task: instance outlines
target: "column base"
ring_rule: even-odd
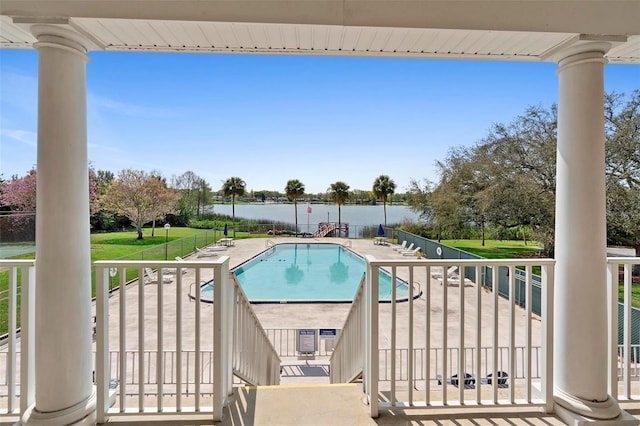
[[[96,425],[97,419],[96,411],[97,399],[94,387],[92,394],[86,399],[78,404],[63,410],[54,412],[41,412],[37,411],[35,405],[28,408],[22,416],[20,424],[31,426],[41,426],[39,425],[54,426],[79,425],[79,426],[90,425]]]
[[[639,425],[638,421],[627,413],[621,410],[616,400],[609,395],[605,401],[589,401],[581,399],[558,388],[554,388],[554,393],[555,411],[567,424],[576,426],[581,425],[593,424],[602,425]],[[631,420],[631,424],[626,422]]]
[[[554,409],[555,413],[553,413],[569,426],[636,426],[640,423],[637,419],[622,409],[618,417],[611,419],[595,419],[586,417],[571,411],[557,404],[556,404]]]

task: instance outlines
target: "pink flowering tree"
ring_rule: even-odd
[[[34,226],[35,219],[36,199],[36,168],[30,170],[26,176],[5,182],[2,186],[2,190],[0,194],[0,205],[8,208],[11,213],[10,223],[16,228],[25,229]]]
[[[32,219],[36,209],[36,194],[37,172],[33,167],[26,176],[10,181],[4,183],[0,194],[0,205],[7,207],[14,213],[14,224],[25,223]],[[89,170],[89,186],[90,206],[91,214],[95,211],[97,204],[98,194],[95,171],[91,167]]]

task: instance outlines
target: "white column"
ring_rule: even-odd
[[[556,410],[569,424],[583,424],[581,418],[600,419],[597,424],[620,424],[626,420],[616,401],[607,394],[607,352],[606,233],[604,104],[603,68],[605,63],[604,54],[610,47],[609,43],[591,42],[573,46],[560,53],[558,74],[559,80],[557,167],[555,242],[556,271],[554,341],[554,400],[560,407]]]
[[[85,64],[87,60],[85,42],[80,35],[66,28],[46,25],[36,25],[30,28],[39,41],[35,44],[39,59],[37,173],[36,261],[35,370],[35,404],[24,415],[22,421],[27,424],[63,425],[72,424],[96,424],[96,398],[92,380],[91,324],[91,281],[88,170],[86,124],[86,89]]]

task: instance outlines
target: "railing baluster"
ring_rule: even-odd
[[[391,283],[391,353],[391,381],[390,402],[391,406],[396,406],[396,350],[397,346],[396,341],[396,322],[397,318],[396,299],[396,290],[395,286],[396,272],[396,267],[392,266]]]
[[[554,404],[553,399],[553,333],[554,311],[554,266],[543,264],[542,269],[542,330],[543,360],[542,365],[543,378],[542,383],[542,390],[545,400],[545,410],[548,414],[553,411]]]
[[[414,270],[412,265],[409,268],[409,309],[408,328],[409,332],[407,368],[408,366],[408,389],[409,405],[413,406],[414,373],[413,348],[414,343],[413,340],[414,329],[413,325],[414,321],[413,317],[414,311],[414,298],[413,300],[414,292],[414,279],[413,274]],[[397,288],[395,279],[392,283],[393,289]]]
[[[119,320],[119,354],[121,361],[119,375],[120,379],[119,388],[120,393],[119,398],[119,411],[124,414],[126,407],[126,379],[127,375],[126,350],[126,323],[125,319],[126,311],[126,267],[119,270]]]
[[[492,371],[492,399],[494,404],[497,404],[498,398],[498,357],[499,337],[498,333],[499,321],[499,266],[495,265],[492,269],[492,285],[493,307],[494,316],[493,314],[492,336],[493,348]]]
[[[139,377],[139,381],[138,385],[139,389],[138,393],[139,397],[139,412],[144,412],[144,399],[145,391],[144,370],[145,366],[144,361],[144,325],[145,307],[144,300],[145,300],[144,293],[145,284],[144,277],[144,269],[139,267],[138,274],[138,340],[139,362],[138,370]]]
[[[176,270],[176,344],[176,368],[175,372],[176,376],[176,412],[182,412],[182,352],[183,348],[182,339],[182,325],[183,317],[182,286],[183,282],[182,277],[182,268],[178,267]]]
[[[22,266],[21,287],[21,363],[20,376],[21,380],[20,387],[20,413],[24,413],[35,401],[35,272],[35,261],[28,261],[28,265]]]
[[[6,369],[5,373],[7,377],[8,393],[8,402],[7,400],[8,413],[14,413],[16,404],[16,330],[17,308],[17,267],[10,267],[8,273],[9,273],[8,292],[8,352],[6,360]]]
[[[425,403],[428,407],[430,404],[430,390],[431,384],[430,375],[431,367],[430,363],[431,343],[431,322],[430,318],[431,294],[431,266],[425,266],[426,273],[425,288],[424,292],[426,305],[425,308],[425,368]],[[437,372],[437,365],[436,370]]]
[[[619,353],[618,338],[618,271],[619,265],[614,262],[608,262],[607,267],[607,285],[608,319],[608,345],[609,343],[608,360],[609,365],[608,374],[608,393],[614,399],[618,400],[618,355]]]
[[[630,369],[631,365],[631,330],[632,308],[632,296],[631,273],[631,265],[625,262],[624,267],[624,332],[623,339],[624,349],[623,390],[624,397],[627,399],[631,399],[631,373]]]
[[[477,371],[476,401],[477,405],[481,403],[481,388],[480,383],[482,376],[481,360],[482,354],[481,352],[482,344],[481,332],[482,328],[482,286],[481,269],[480,265],[475,267],[476,283],[476,331],[476,367]]]
[[[516,301],[515,294],[515,279],[516,269],[514,265],[508,266],[509,276],[509,340],[509,375],[514,378],[510,387],[509,385],[509,399],[511,404],[514,404],[515,400],[515,386],[514,382],[516,375],[516,366],[515,361],[516,357],[515,348],[515,305]],[[494,373],[495,381],[499,379],[498,375]]]
[[[532,314],[532,266],[527,264],[525,269],[526,273],[525,289],[526,293],[526,326],[525,361],[526,388],[525,391],[525,399],[527,403],[531,403],[532,399],[532,394],[531,390],[532,386],[532,355],[531,351],[532,345],[532,320],[531,322]]]
[[[200,412],[200,399],[201,395],[200,376],[201,342],[201,302],[200,304],[201,296],[201,269],[197,268],[195,272],[195,289],[196,295],[195,302],[195,340],[194,345],[195,349],[194,358],[195,365],[194,366],[194,383],[195,411]],[[214,287],[219,284],[213,283]]]
[[[458,397],[461,405],[464,405],[465,401],[464,392],[466,380],[465,351],[464,337],[465,323],[465,302],[464,279],[465,275],[463,266],[458,266],[459,272],[459,339],[458,368],[458,389],[459,393]]]
[[[164,365],[163,348],[164,350],[163,331],[163,320],[164,312],[163,305],[164,301],[163,294],[163,286],[164,272],[163,268],[158,268],[156,272],[157,276],[157,347],[156,370],[157,407],[158,412],[163,412],[163,391],[164,373],[163,369]]]
[[[448,302],[448,292],[449,280],[447,270],[449,265],[442,265],[443,277],[443,282],[442,286],[443,290],[442,295],[442,302],[443,306],[442,311],[442,348],[443,352],[442,363],[442,401],[443,405],[447,406],[447,380],[449,376],[447,370],[447,363],[448,365],[447,354],[448,350],[447,345],[448,321],[447,322]]]

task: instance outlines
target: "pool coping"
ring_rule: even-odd
[[[257,305],[260,304],[349,304],[353,302],[353,299],[286,299],[250,299],[248,303]],[[282,241],[269,246],[260,252],[232,268],[230,271],[232,273],[239,268],[255,259],[269,250],[279,245],[300,244],[318,244],[340,246],[354,255],[366,262],[363,256],[352,250],[344,243],[340,244],[335,242],[322,242],[318,241],[301,243],[288,241]],[[422,294],[421,286],[415,281],[413,285],[414,300],[418,299]],[[202,298],[201,294],[200,299],[200,303],[214,304],[213,298]],[[395,299],[395,303],[404,303],[410,300],[408,296]],[[379,304],[392,304],[393,299],[379,299]],[[188,294],[189,299],[195,301],[199,298],[195,295],[190,290]],[[409,287],[409,283],[402,278],[396,277],[399,280]],[[213,282],[212,280],[200,284],[200,288]],[[384,268],[380,269],[391,277],[392,274]]]

